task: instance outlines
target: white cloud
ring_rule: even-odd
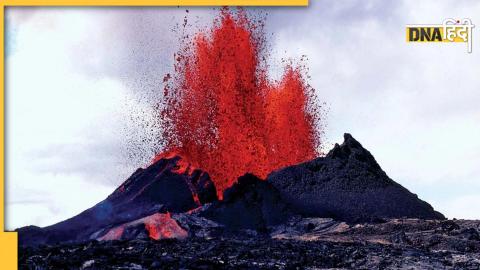
[[[53,172],[47,173],[25,172],[17,175],[17,179],[26,179],[27,181],[18,183],[10,184],[8,188],[7,220],[7,229],[12,229],[31,224],[42,226],[50,225],[78,214],[88,207],[90,207],[104,199],[112,192],[112,187],[93,183],[81,176],[74,173],[59,173]]]
[[[7,126],[7,228],[11,229],[28,224],[45,225],[67,218],[104,198],[112,189],[112,183],[117,183],[126,177],[135,167],[130,164],[122,164],[122,153],[118,150],[103,151],[111,144],[120,149],[122,145],[123,122],[127,115],[124,109],[132,100],[122,81],[115,78],[103,76],[91,77],[76,68],[80,58],[71,57],[82,49],[78,47],[89,35],[94,24],[90,17],[80,12],[69,12],[65,14],[57,10],[53,11],[33,13],[16,29],[14,50],[7,58]]]
[[[466,219],[478,219],[480,211],[480,195],[473,195],[459,196],[450,200],[444,200],[436,201],[435,204],[438,205],[438,209],[446,216],[449,218]]]

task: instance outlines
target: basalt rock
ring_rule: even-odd
[[[311,161],[281,169],[270,174],[266,180],[278,189],[284,201],[291,205],[295,211],[307,216],[329,217],[350,222],[373,221],[385,218],[399,218],[403,217],[429,219],[444,219],[443,215],[437,212],[427,203],[421,200],[415,195],[388,177],[378,164],[370,152],[363,148],[361,144],[349,134],[345,134],[342,145],[337,144],[325,157],[321,157]]]
[[[145,169],[140,168],[134,173],[119,187],[110,195],[106,199],[76,216],[56,224],[43,228],[32,226],[25,227],[18,229],[20,245],[54,244],[60,242],[72,242],[83,241],[96,238],[99,231],[104,231],[126,223],[159,213],[173,212],[180,213],[196,208],[203,204],[216,201],[217,197],[215,187],[208,174],[198,169],[192,170],[178,157],[160,159]]]
[[[19,247],[19,269],[247,269],[426,269],[480,269],[480,241],[464,239],[461,235],[451,235],[442,229],[441,220],[397,219],[387,220],[383,223],[363,223],[351,225],[325,218],[303,218],[281,225],[271,237],[247,236],[243,234],[233,234],[229,237],[192,237],[182,241],[174,239],[162,239],[158,241],[143,239],[78,243],[67,244],[56,246]],[[454,220],[459,231],[478,231],[480,221]]]
[[[236,230],[237,229],[245,229],[264,230],[268,227],[274,225],[284,222],[293,215],[289,208],[282,200],[278,190],[269,183],[251,174],[246,174],[240,177],[236,183],[225,191],[223,200],[215,202],[205,210],[200,213],[200,215],[224,225],[228,229]]]

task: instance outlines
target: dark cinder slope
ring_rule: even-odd
[[[20,246],[86,241],[92,239],[119,239],[128,234],[120,230],[135,221],[142,220],[157,227],[167,223],[157,213],[184,213],[201,205],[211,203],[197,211],[198,215],[222,224],[226,230],[251,229],[262,231],[272,226],[286,222],[291,217],[299,214],[304,216],[327,217],[350,222],[372,221],[383,218],[397,218],[444,219],[443,215],[433,210],[431,206],[388,177],[369,152],[349,134],[345,134],[345,140],[342,145],[336,145],[325,157],[272,172],[266,182],[249,173],[239,178],[237,183],[225,191],[223,201],[218,201],[214,184],[207,173],[200,170],[190,170],[187,163],[179,157],[159,160],[145,169],[139,169],[107,198],[91,208],[65,221],[43,228],[30,226],[18,229]]]
[[[191,174],[179,171],[179,156],[169,159],[161,159],[145,169],[140,168],[128,178],[125,182],[103,201],[75,216],[59,223],[43,228],[29,226],[18,229],[20,245],[53,244],[59,242],[70,242],[83,241],[101,236],[103,232],[114,226],[148,216],[160,212],[184,212],[197,207],[201,204],[207,203],[217,200],[216,190],[208,174],[199,170],[194,170]],[[199,199],[196,203],[194,195]]]
[[[239,229],[248,229],[263,230],[270,226],[285,222],[292,214],[287,205],[283,202],[279,193],[271,184],[251,174],[247,174],[238,178],[237,182],[225,191],[223,200],[215,202],[199,215],[225,225],[226,228],[234,230]]]
[[[436,211],[427,203],[421,200],[415,195],[388,177],[377,163],[372,155],[357,141],[349,134],[345,134],[343,144],[335,146],[326,156],[314,160],[275,171],[268,176],[267,181],[279,190],[283,199],[297,212],[308,216],[329,217],[350,222],[365,221],[373,221],[378,218],[395,218],[403,217],[429,219],[444,219],[443,215]]]

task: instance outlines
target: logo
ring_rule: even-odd
[[[442,24],[434,25],[406,25],[406,36],[407,42],[462,42],[467,43],[467,49],[468,53],[472,53],[472,30],[474,27],[470,19],[466,18],[459,20],[449,18],[444,20]]]

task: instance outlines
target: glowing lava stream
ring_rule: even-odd
[[[268,80],[266,58],[262,49],[266,38],[261,29],[262,22],[250,20],[242,10],[235,15],[228,9],[223,9],[211,30],[198,33],[176,56],[175,73],[165,88],[164,108],[161,113],[164,129],[164,138],[167,142],[166,151],[155,156],[155,160],[179,154],[183,159],[177,172],[192,172],[194,167],[207,171],[215,183],[219,197],[222,198],[223,191],[234,183],[238,177],[248,172],[252,173],[262,178],[275,169],[309,160],[316,156],[320,139],[315,129],[320,119],[320,107],[315,107],[314,91],[305,81],[302,75],[302,68],[287,65],[280,81],[272,82]]]
[[[170,238],[183,239],[188,236],[188,232],[184,229],[172,218],[170,213],[163,214],[161,213],[157,213],[150,216],[145,217],[131,222],[120,225],[111,229],[103,236],[97,239],[101,241],[110,240],[118,240],[122,239],[122,237],[127,227],[130,227],[144,223],[145,229],[148,233],[150,238],[157,240],[164,239],[172,239]]]

